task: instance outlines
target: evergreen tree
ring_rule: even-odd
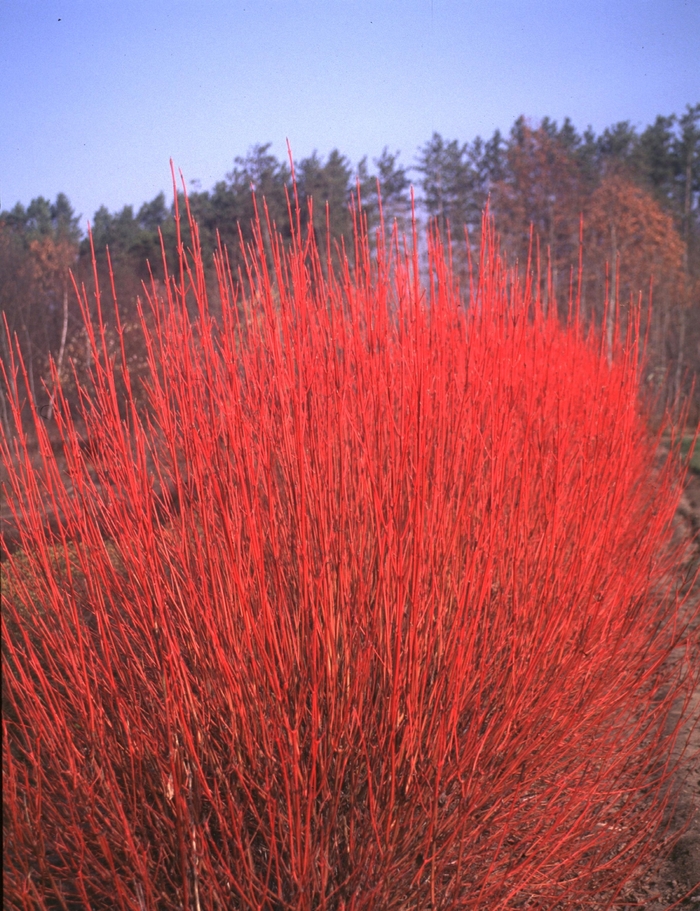
[[[654,124],[647,127],[640,135],[634,157],[635,170],[639,172],[642,179],[658,199],[668,204],[673,201],[677,163],[674,159],[674,136],[673,127],[676,119],[674,116],[668,117],[658,116]]]
[[[48,235],[52,233],[53,223],[51,209],[51,202],[41,196],[32,200],[27,208],[26,217],[26,229],[29,234],[38,235]]]
[[[287,194],[290,188],[291,174],[287,165],[282,163],[270,152],[271,142],[251,148],[246,157],[236,157],[234,169],[227,175],[227,187],[236,202],[234,207],[244,235],[250,237],[250,226],[254,219],[253,195],[257,202],[261,219],[264,220],[263,202],[266,206],[271,221],[285,237],[289,237],[289,222]]]
[[[137,217],[137,223],[142,230],[157,233],[158,229],[162,227],[171,214],[165,202],[165,195],[162,191],[150,202],[143,204],[139,210]]]
[[[633,165],[635,151],[637,146],[638,138],[635,130],[628,121],[622,121],[604,130],[598,140],[598,157],[599,165],[604,171],[608,171],[612,168],[618,168],[622,165]]]
[[[410,214],[411,205],[410,190],[410,183],[406,167],[398,164],[399,152],[390,153],[386,145],[378,159],[374,159],[374,163],[377,169],[377,178],[381,195],[385,224],[389,227],[395,219],[399,221],[399,228],[405,228],[406,219]]]
[[[356,179],[360,186],[360,194],[363,212],[367,219],[369,228],[373,229],[379,227],[379,192],[386,235],[390,235],[396,221],[400,233],[405,232],[408,226],[411,212],[410,183],[408,176],[408,169],[398,163],[400,152],[391,153],[386,145],[378,158],[372,159],[377,173],[370,173],[366,155],[357,166]]]
[[[457,140],[445,141],[437,131],[428,143],[423,146],[418,155],[417,170],[422,174],[421,185],[423,192],[423,206],[429,218],[434,221],[441,236],[446,237],[448,226],[454,231],[459,231],[462,225],[469,223],[472,212],[475,177],[469,163],[467,144],[460,144]]]
[[[350,258],[353,250],[352,235],[352,218],[349,208],[350,199],[353,188],[351,181],[353,170],[349,160],[337,150],[333,148],[324,164],[315,150],[311,156],[301,160],[295,169],[300,203],[305,215],[311,203],[313,215],[313,226],[318,238],[324,241],[318,248],[325,249],[326,245],[327,217],[327,209],[330,216],[330,225],[331,239],[344,244]]]

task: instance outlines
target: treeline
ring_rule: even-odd
[[[545,306],[567,311],[570,291],[580,286],[583,318],[600,322],[614,307],[616,289],[623,320],[630,303],[642,293],[646,302],[653,278],[653,309],[643,328],[648,337],[647,382],[662,409],[688,398],[700,369],[700,103],[680,115],[660,116],[641,132],[623,121],[596,135],[590,128],[580,135],[567,118],[561,126],[547,118],[537,125],[518,118],[507,137],[496,131],[490,139],[462,143],[435,134],[418,151],[411,165],[386,148],[379,158],[354,165],[336,149],[324,160],[316,154],[294,163],[296,190],[307,227],[310,219],[324,247],[329,207],[332,250],[340,244],[353,259],[353,223],[349,203],[359,189],[362,211],[372,231],[380,224],[379,186],[384,223],[410,229],[412,183],[416,188],[416,212],[423,226],[428,223],[451,247],[455,272],[468,289],[467,227],[472,263],[480,241],[481,213],[488,202],[507,257],[523,276],[529,262],[533,282],[539,280]],[[82,317],[72,288],[71,271],[92,301],[94,285],[90,240],[79,230],[79,220],[66,196],[60,193],[53,203],[41,197],[0,213],[0,306],[27,364],[28,393],[48,417],[51,411],[49,359],[55,360],[61,386],[70,398],[75,395],[73,369],[82,377],[90,364]],[[92,235],[102,293],[109,289],[107,250],[110,256],[131,372],[137,375],[145,363],[145,352],[139,341],[137,303],[144,281],[163,281],[162,237],[166,258],[173,267],[177,251],[173,205],[161,193],[135,211],[130,205],[113,214],[101,206],[92,219]],[[290,165],[272,155],[270,144],[254,146],[211,191],[193,187],[188,194],[189,206],[198,224],[206,262],[210,262],[219,241],[228,248],[233,271],[244,267],[244,245],[253,240],[254,205],[265,203],[269,217],[285,239],[292,237],[287,198],[295,193]],[[3,330],[0,353],[7,365],[11,353]],[[116,354],[118,342],[108,315],[107,336]],[[581,223],[583,227],[583,270],[579,273]],[[2,418],[9,431],[6,400],[2,398]],[[213,271],[206,279],[215,287]]]

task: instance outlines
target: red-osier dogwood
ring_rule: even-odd
[[[139,410],[128,373],[107,354],[102,316],[87,325],[94,366],[80,421],[98,458],[90,460],[60,389],[54,411],[63,449],[59,459],[39,416],[34,414],[41,461],[33,460],[21,428],[17,360],[6,374],[17,434],[2,441],[2,457],[21,542],[5,563],[4,785],[5,899],[14,908],[297,910],[462,909],[607,907],[658,842],[674,768],[670,758],[682,721],[670,723],[671,709],[689,691],[691,638],[675,586],[671,524],[682,480],[675,453],[660,466],[639,397],[638,320],[615,342],[611,360],[597,331],[584,331],[575,309],[564,323],[503,267],[489,221],[467,307],[457,290],[438,242],[429,240],[429,282],[421,285],[417,249],[378,239],[375,253],[359,228],[353,261],[320,253],[296,211],[292,246],[264,240],[260,223],[243,278],[234,282],[221,249],[216,258],[220,304],[212,317],[195,225],[177,277],[148,288],[143,327],[149,357],[148,406]]]

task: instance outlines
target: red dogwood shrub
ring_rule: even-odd
[[[18,432],[2,442],[2,460],[21,545],[4,562],[4,901],[16,908],[227,909],[231,910],[573,908],[595,900],[607,907],[657,842],[667,803],[680,721],[670,724],[671,709],[689,691],[692,638],[682,621],[670,527],[682,480],[675,453],[660,466],[639,396],[639,344],[633,319],[609,358],[595,329],[585,332],[575,310],[564,325],[501,262],[488,220],[478,272],[465,307],[437,241],[429,242],[430,280],[421,285],[417,252],[394,240],[371,251],[366,232],[358,228],[353,261],[320,253],[297,214],[292,248],[266,242],[260,223],[245,275],[233,281],[222,249],[216,258],[220,302],[213,318],[196,236],[163,294],[147,288],[148,409],[138,412],[125,363],[108,358],[102,315],[87,327],[95,367],[78,416],[58,394],[55,409],[61,454],[34,412],[41,462],[34,461],[21,427],[17,360],[5,376]]]

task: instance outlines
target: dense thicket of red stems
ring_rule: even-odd
[[[149,354],[148,409],[139,412],[124,366],[105,354],[101,321],[89,327],[94,369],[79,421],[90,441],[89,455],[60,394],[54,412],[63,445],[60,459],[36,415],[41,462],[33,461],[22,434],[14,364],[7,378],[18,434],[2,440],[2,459],[22,544],[4,565],[4,884],[7,907],[157,909],[463,909],[574,908],[595,898],[606,906],[658,842],[674,766],[670,759],[681,721],[670,724],[672,706],[690,690],[693,640],[682,620],[670,526],[682,480],[675,452],[660,466],[638,392],[640,353],[634,320],[611,354],[595,328],[583,330],[574,300],[565,326],[503,265],[489,221],[466,308],[438,243],[430,242],[430,284],[421,287],[415,246],[379,241],[375,256],[358,228],[353,265],[320,251],[298,226],[290,252],[264,242],[260,225],[243,276],[231,276],[223,249],[217,255],[221,318],[211,318],[200,251],[186,251],[164,294],[148,289],[143,325]]]

